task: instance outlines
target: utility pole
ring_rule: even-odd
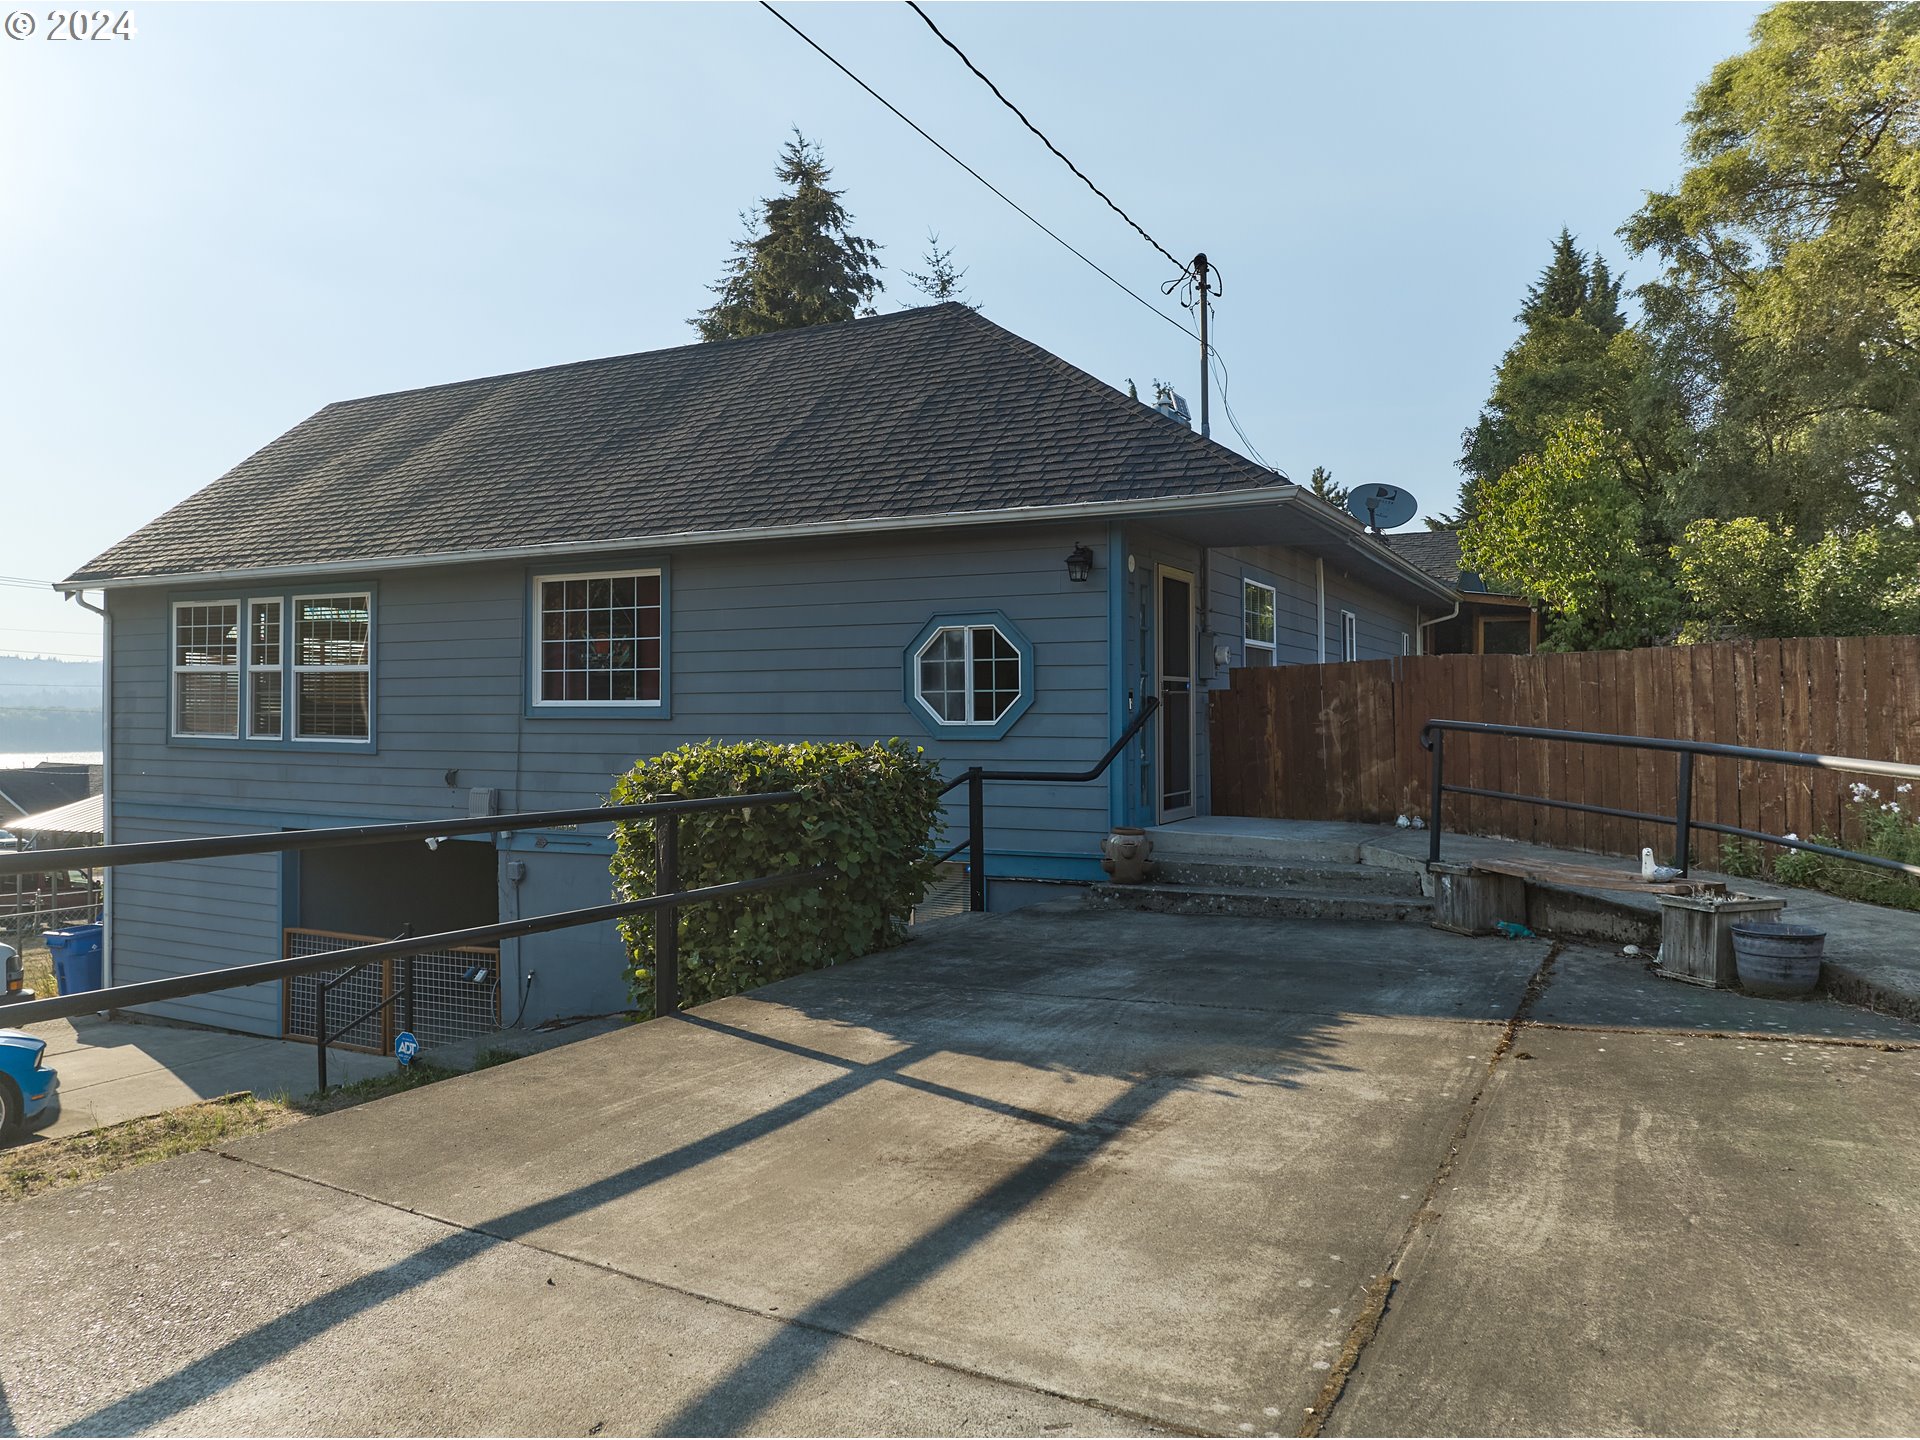
[[[1208,322],[1209,270],[1207,256],[1203,252],[1196,255],[1192,263],[1198,291],[1199,309],[1199,336],[1201,347],[1200,406],[1200,432],[1203,437],[1210,437],[1209,412],[1209,369]]]

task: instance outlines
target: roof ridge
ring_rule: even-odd
[[[321,412],[373,401],[522,379],[529,377],[688,352],[716,353],[732,347],[776,341],[792,341],[821,332],[839,333],[846,326],[877,328],[878,323],[921,317],[933,312],[952,310],[974,313],[964,302],[950,301],[934,305],[909,307],[897,312],[854,317],[844,321],[829,321],[752,336],[733,337],[717,341],[698,340],[681,345],[614,354],[523,369],[349,397],[326,403]]]

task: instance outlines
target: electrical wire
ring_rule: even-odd
[[[1147,310],[1197,341],[1199,335],[1178,320],[1162,311],[1084,254],[1025,209],[879,93],[781,13],[767,0],[758,0],[762,7],[847,77],[1046,235]]]
[[[1012,102],[1003,94],[997,86],[960,48],[955,42],[945,35],[915,0],[905,0],[909,7],[927,26],[1028,130],[1032,133],[1096,195],[1150,245],[1175,266],[1184,271],[1188,266],[1145,230],[1101,189]]]
[[[52,589],[57,582],[31,579],[23,577],[0,575],[0,585],[37,589]]]

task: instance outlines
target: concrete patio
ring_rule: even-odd
[[[0,1270],[13,1325],[0,1361],[0,1429],[31,1433],[1222,1433],[1913,1433],[1920,1417],[1920,1027],[1825,1000],[1772,1002],[1673,985],[1601,948],[1458,938],[1417,927],[1094,913],[1072,902],[933,924],[900,950],[187,1158],[7,1207]]]

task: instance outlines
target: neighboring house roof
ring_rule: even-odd
[[[88,768],[84,766],[43,766],[29,769],[0,770],[0,820],[10,829],[16,828],[9,816],[24,816],[87,797],[90,787]]]
[[[1484,594],[1503,597],[1518,595],[1517,591],[1497,581],[1489,581],[1477,572],[1462,568],[1460,537],[1455,530],[1430,530],[1394,534],[1383,537],[1391,548],[1420,569],[1463,594]]]
[[[927,519],[1283,487],[1285,478],[1191,431],[958,303],[771,335],[602,359],[331,404],[73,574],[66,586],[384,561],[628,545],[862,521]]]
[[[8,822],[7,829],[18,836],[46,834],[92,838],[98,842],[104,834],[103,796],[95,794],[62,806]]]

